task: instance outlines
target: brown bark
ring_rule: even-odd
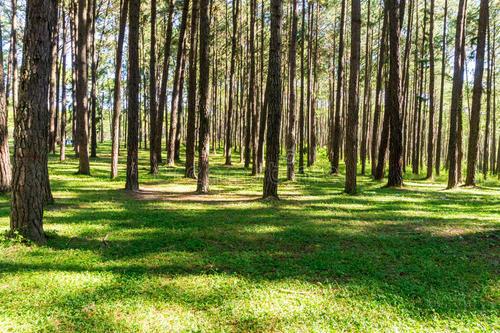
[[[57,99],[57,73],[58,51],[58,29],[53,29],[51,35],[51,69],[49,83],[49,112],[50,116],[49,125],[49,134],[48,143],[50,152],[55,153],[56,141],[56,110],[58,102]],[[57,27],[57,2],[55,2],[56,6],[55,13],[55,17],[51,18],[56,21],[54,23]]]
[[[440,175],[441,163],[442,137],[443,117],[444,88],[445,71],[446,55],[446,49],[447,27],[447,20],[448,4],[448,0],[445,0],[444,15],[443,29],[442,40],[442,51],[441,73],[440,94],[440,98],[439,115],[436,144],[436,158],[435,167],[436,175]]]
[[[452,91],[450,114],[449,142],[448,147],[449,170],[448,181],[448,188],[452,188],[458,185],[460,178],[460,148],[461,142],[460,138],[462,105],[464,70],[464,51],[465,47],[464,42],[466,6],[466,0],[460,0],[459,3],[457,16],[455,42],[454,69]]]
[[[465,185],[470,186],[475,184],[475,174],[477,163],[477,158],[479,147],[479,128],[480,122],[481,100],[483,86],[482,84],[484,68],[484,63],[486,36],[486,31],[489,20],[489,6],[487,0],[481,0],[479,21],[477,39],[476,60],[475,67],[471,114],[470,121],[469,142],[467,160],[467,173]]]
[[[346,130],[346,150],[345,159],[346,169],[345,192],[353,195],[356,191],[357,157],[358,140],[357,136],[358,130],[358,121],[359,103],[358,88],[360,57],[360,41],[361,19],[361,9],[360,0],[353,0],[351,3],[351,44],[350,61],[348,106]]]
[[[295,131],[296,107],[295,81],[296,69],[296,51],[297,29],[297,0],[292,0],[292,20],[290,33],[289,48],[289,100],[287,140],[287,180],[295,180],[295,152],[296,148]]]
[[[61,77],[61,102],[62,106],[61,111],[60,136],[60,162],[64,161],[66,158],[66,129],[67,115],[66,102],[67,104],[66,95],[66,33],[66,17],[65,10],[64,6],[61,7],[62,13],[62,52],[61,56],[62,60]]]
[[[139,187],[138,160],[138,139],[139,117],[139,89],[140,81],[139,58],[139,28],[140,0],[129,0],[129,24],[128,43],[129,47],[128,54],[128,110],[127,114],[128,118],[127,153],[127,165],[126,190],[131,191],[137,191]]]
[[[209,82],[210,72],[209,50],[210,36],[210,25],[208,9],[209,0],[200,0],[200,6],[199,55],[199,63],[200,67],[199,72],[199,113],[200,119],[199,142],[198,150],[199,158],[199,163],[197,186],[197,193],[208,193],[209,189],[209,159],[210,119],[208,105]]]
[[[427,165],[426,178],[432,178],[433,172],[434,150],[434,126],[435,104],[435,66],[434,43],[434,20],[435,0],[430,0],[430,16],[429,39],[429,67],[430,71],[429,76],[429,114],[427,146]]]
[[[282,0],[271,0],[270,6],[271,16],[269,51],[268,76],[269,87],[268,92],[268,114],[267,121],[268,127],[266,145],[266,162],[263,189],[263,198],[278,198],[279,151],[280,145],[279,139],[281,122],[281,97],[282,92],[281,69],[281,36],[282,14]]]
[[[49,121],[48,98],[48,85],[50,74],[51,33],[52,29],[52,2],[48,0],[28,0],[25,33],[23,41],[24,48],[19,95],[19,103],[15,119],[14,144],[14,170],[12,188],[10,230],[20,232],[23,236],[40,243],[45,243],[45,235],[43,229],[43,209],[46,202],[46,181],[45,172],[47,168],[47,155],[48,151],[47,138]]]
[[[156,60],[156,27],[157,5],[156,0],[151,0],[150,8],[151,12],[150,27],[150,51],[149,74],[149,104],[150,126],[149,136],[150,146],[150,173],[154,175],[158,174],[158,159],[156,145],[158,141],[156,138],[158,116],[157,101],[157,83]]]

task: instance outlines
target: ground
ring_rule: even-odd
[[[324,151],[317,165],[293,182],[281,182],[279,189],[281,201],[260,201],[262,178],[255,178],[239,164],[224,168],[221,154],[213,155],[211,161],[211,195],[194,195],[195,181],[182,178],[183,168],[162,168],[160,176],[148,176],[148,153],[141,150],[141,192],[133,195],[123,192],[125,152],[121,158],[120,179],[109,181],[109,145],[105,145],[91,164],[92,176],[76,176],[77,162],[73,157],[60,164],[56,155],[50,162],[51,183],[56,204],[47,208],[44,227],[49,237],[46,246],[27,245],[16,239],[0,238],[0,332],[293,332],[450,332],[463,331],[492,332],[500,330],[499,240],[500,236],[500,182],[496,180],[481,181],[479,188],[462,188],[446,191],[443,177],[431,182],[416,178],[406,180],[404,189],[388,189],[364,176],[359,176],[360,192],[357,196],[342,195],[343,175],[330,177]],[[0,196],[0,231],[3,235],[9,224],[9,195]]]

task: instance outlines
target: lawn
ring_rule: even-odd
[[[148,152],[141,151],[141,192],[134,195],[124,192],[124,151],[121,160],[120,179],[109,181],[109,145],[105,145],[91,164],[92,176],[76,176],[77,162],[73,157],[60,164],[56,155],[50,162],[51,183],[56,204],[47,208],[44,226],[49,238],[46,246],[27,245],[3,236],[9,225],[9,195],[0,196],[0,332],[339,332],[451,332],[462,331],[492,332],[500,330],[500,285],[498,264],[500,256],[500,182],[495,179],[480,182],[479,187],[445,191],[444,177],[432,182],[408,176],[404,189],[388,189],[364,176],[359,176],[360,194],[353,196],[343,195],[343,176],[328,176],[328,164],[323,151],[317,164],[294,182],[282,182],[279,189],[282,201],[260,201],[262,178],[251,177],[241,164],[224,168],[221,154],[211,156],[211,195],[194,195],[195,181],[182,178],[183,168],[162,168],[159,177],[148,176]]]

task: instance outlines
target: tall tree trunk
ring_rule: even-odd
[[[50,116],[49,125],[49,136],[48,143],[50,152],[55,153],[56,141],[56,110],[58,102],[57,99],[57,73],[58,51],[58,29],[53,29],[51,36],[51,69],[49,83],[49,112]],[[56,6],[55,15],[56,25],[57,27],[57,8]],[[57,2],[55,2],[55,3],[57,7]]]
[[[460,134],[460,127],[462,108],[464,69],[464,59],[463,55],[465,47],[464,42],[466,11],[466,0],[460,0],[458,8],[457,17],[455,41],[454,70],[450,114],[449,142],[448,151],[449,165],[448,188],[452,188],[457,186],[459,182],[460,154],[460,149],[459,147],[461,143],[458,137]]]
[[[252,145],[252,175],[257,175],[258,171],[258,157],[257,153],[258,147],[259,115],[259,100],[258,93],[260,86],[258,87],[257,81],[256,66],[257,66],[255,53],[256,53],[255,41],[256,37],[255,28],[256,22],[257,0],[251,0],[250,17],[250,40],[251,74],[251,79],[249,91],[249,100],[253,105],[251,106],[252,112],[252,139],[251,137]]]
[[[91,27],[91,56],[91,152],[90,156],[94,158],[97,157],[97,90],[98,68],[98,58],[96,50],[96,35],[97,7],[96,0],[92,0],[92,5],[90,11],[92,12],[90,25]]]
[[[232,163],[231,158],[232,140],[231,136],[232,132],[232,116],[233,112],[234,78],[236,55],[237,49],[236,51],[237,42],[236,37],[238,25],[239,4],[239,0],[235,0],[232,5],[232,26],[231,49],[231,58],[230,62],[228,102],[228,107],[226,123],[225,158],[226,156],[225,165],[231,165]]]
[[[402,141],[402,128],[400,106],[400,86],[401,82],[400,73],[400,55],[399,51],[400,29],[400,14],[402,16],[400,0],[389,0],[387,4],[389,13],[388,15],[389,19],[390,54],[389,58],[390,62],[389,67],[389,88],[387,92],[388,96],[385,112],[389,114],[390,120],[390,136],[389,159],[389,163],[388,186],[403,186],[402,163],[402,154],[403,150]]]
[[[371,5],[371,0],[368,0],[367,16],[366,29],[365,52],[365,72],[363,104],[362,124],[362,128],[361,133],[362,137],[360,150],[361,168],[361,174],[364,175],[366,171],[367,140],[368,134],[368,121],[370,109],[370,97],[371,87],[370,83],[371,71],[371,50],[370,39],[371,29],[370,25]]]
[[[491,45],[490,32],[489,26],[487,23],[488,51],[488,61],[487,59],[488,67],[487,73],[486,102],[486,114],[485,129],[483,149],[483,163],[482,170],[483,176],[486,180],[488,172],[489,154],[490,131],[491,113],[491,98],[492,76],[493,71],[492,66],[492,52],[495,51],[491,49]],[[493,112],[497,112],[494,109]]]
[[[297,29],[297,0],[292,0],[292,19],[289,44],[289,101],[287,141],[287,180],[295,180],[295,152],[296,148],[295,135],[296,102],[295,87],[296,63],[296,51]]]
[[[164,52],[163,65],[160,88],[157,115],[158,113],[157,126],[155,132],[155,140],[156,160],[158,164],[162,162],[161,148],[161,144],[163,133],[163,123],[164,119],[167,119],[166,114],[166,98],[169,70],[172,34],[173,28],[173,20],[174,4],[173,0],[169,0],[167,24],[167,28],[165,38]],[[169,129],[167,125],[165,129]]]
[[[90,173],[90,169],[88,151],[88,98],[87,94],[88,76],[88,54],[87,50],[88,42],[88,0],[79,0],[78,5],[78,27],[77,50],[77,76],[76,85],[77,90],[76,94],[77,106],[77,120],[76,129],[78,140],[77,142],[78,146],[79,168],[78,173],[89,175]]]
[[[157,8],[156,0],[151,0],[150,36],[149,83],[149,97],[150,131],[149,135],[150,147],[150,173],[154,175],[158,174],[158,169],[157,150],[156,145],[158,141],[156,138],[157,125],[158,117],[157,100],[156,96],[157,92],[157,83],[156,60],[156,24]]]
[[[10,45],[9,60],[9,66],[10,70],[11,78],[12,79],[10,83],[12,96],[12,108],[14,111],[14,116],[17,109],[18,99],[18,70],[17,47],[17,0],[12,0],[11,3],[12,10],[11,17]],[[9,84],[7,84],[6,95],[6,104],[8,107],[9,88]],[[9,81],[7,76],[7,83],[10,82]]]
[[[256,108],[255,106],[256,102],[255,94],[256,88],[255,40],[255,22],[256,0],[250,0],[250,5],[249,50],[248,48],[250,58],[249,79],[249,85],[247,91],[247,95],[248,99],[247,104],[247,125],[245,143],[245,164],[250,164],[251,153],[255,162],[256,152],[252,147],[255,147],[254,141],[256,132],[253,128],[258,129],[255,123],[256,117],[255,118]],[[256,164],[253,162],[252,170],[252,174],[256,175]]]
[[[344,41],[345,18],[346,6],[346,1],[342,0],[341,7],[339,42],[337,73],[337,87],[335,103],[334,131],[332,141],[332,148],[331,173],[336,175],[339,171],[339,166],[341,142],[341,108],[343,74]]]
[[[11,231],[19,231],[23,236],[40,243],[45,243],[45,235],[43,229],[43,209],[46,202],[46,181],[44,176],[48,160],[48,142],[47,137],[49,121],[48,98],[48,85],[50,74],[51,31],[55,28],[53,24],[53,2],[48,0],[27,0],[27,12],[25,31],[23,42],[24,48],[21,81],[19,95],[19,102],[15,119],[14,144],[14,172],[13,176],[10,227]]]
[[[190,178],[196,178],[195,173],[195,149],[196,115],[196,86],[197,63],[196,59],[197,51],[196,47],[197,43],[198,17],[199,9],[199,0],[192,0],[192,8],[190,32],[190,39],[189,68],[188,95],[188,111],[187,128],[186,151],[185,173],[185,177]]]
[[[440,175],[441,163],[442,135],[443,117],[444,88],[445,73],[446,55],[446,49],[447,27],[447,20],[448,4],[448,0],[445,0],[444,15],[443,29],[442,40],[442,52],[441,73],[440,94],[440,98],[439,115],[437,135],[436,148],[436,158],[435,167],[436,175]]]
[[[118,38],[115,61],[114,91],[113,92],[113,106],[112,129],[112,155],[111,178],[113,179],[117,177],[118,173],[118,160],[120,140],[120,124],[121,102],[121,76],[123,52],[123,48],[128,12],[129,0],[121,0],[121,7]]]
[[[484,68],[485,45],[486,39],[486,30],[489,23],[489,9],[488,0],[481,0],[479,21],[477,39],[476,59],[475,68],[471,115],[470,120],[469,142],[467,158],[467,173],[465,185],[470,186],[475,184],[475,174],[477,163],[477,158],[479,146],[479,128],[480,122],[481,100],[483,86],[482,84]]]
[[[200,119],[199,142],[198,150],[199,158],[199,165],[197,185],[197,193],[208,193],[209,189],[209,159],[210,119],[208,105],[209,82],[210,72],[210,62],[209,55],[210,33],[209,6],[209,0],[200,0],[200,7],[199,54],[200,73],[199,84],[199,105]]]
[[[304,70],[304,64],[305,38],[302,37],[300,43],[300,60],[301,64],[300,73],[300,96],[299,119],[299,125],[298,123],[299,131],[299,173],[302,174],[304,173],[304,132],[305,104],[305,93]],[[302,0],[302,13],[301,32],[301,36],[305,36],[305,21],[306,9],[305,0]]]
[[[139,57],[139,27],[140,5],[140,0],[129,0],[129,24],[128,43],[129,47],[128,54],[128,111],[127,109],[128,123],[127,150],[127,165],[126,190],[131,191],[137,191],[139,187],[138,160],[138,138],[139,116],[139,90],[140,80]]]
[[[360,42],[361,20],[361,9],[360,0],[353,0],[351,3],[351,40],[349,90],[349,94],[346,133],[346,159],[345,157],[346,170],[345,192],[353,195],[356,191],[357,157],[358,140],[357,136],[358,130],[358,120],[359,104],[358,87],[360,60]]]
[[[66,106],[67,102],[66,97],[66,39],[66,17],[65,10],[64,6],[61,6],[62,14],[62,47],[61,56],[62,60],[61,79],[61,88],[62,92],[61,101],[62,106],[61,111],[60,139],[60,162],[65,161],[66,157],[66,133],[67,111]]]
[[[189,0],[184,0],[181,21],[179,29],[179,34],[176,61],[176,67],[174,75],[173,87],[171,103],[170,123],[167,144],[167,165],[172,166],[174,165],[175,155],[175,143],[177,134],[178,112],[178,106],[180,97],[181,85],[181,76],[183,68],[183,58],[185,51],[185,32],[187,24],[189,5]]]
[[[268,80],[269,84],[268,95],[268,116],[267,120],[268,126],[266,145],[266,162],[263,189],[263,198],[278,198],[279,152],[280,144],[279,140],[280,136],[282,92],[281,65],[281,37],[282,15],[282,0],[271,0],[271,15],[270,38],[268,72]]]
[[[433,174],[434,148],[434,126],[435,104],[435,66],[434,43],[434,18],[435,0],[430,0],[430,16],[429,39],[429,65],[430,69],[429,84],[429,116],[427,146],[427,166],[426,177],[431,179]]]
[[[2,36],[2,27],[0,22],[0,192],[7,192],[11,190],[12,174],[9,150],[8,135],[8,115],[6,105],[6,95],[4,82],[3,59],[3,54],[2,47],[3,49]]]

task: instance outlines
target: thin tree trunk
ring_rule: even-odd
[[[8,114],[6,106],[6,94],[4,82],[3,59],[3,54],[2,47],[3,49],[2,36],[2,27],[0,22],[0,192],[6,192],[10,191],[12,182],[12,173],[9,150],[8,135]]]
[[[430,16],[429,39],[429,65],[430,69],[429,86],[429,116],[427,146],[427,168],[426,177],[431,179],[433,174],[434,136],[434,126],[435,104],[435,66],[434,43],[434,20],[435,0],[430,0]]]
[[[444,91],[445,70],[446,58],[446,49],[447,27],[447,20],[448,4],[448,0],[445,0],[444,15],[443,31],[442,38],[442,52],[441,75],[440,94],[440,98],[439,115],[437,135],[436,148],[436,158],[435,167],[436,175],[440,175],[441,163],[442,137],[443,115]]]
[[[296,63],[296,51],[297,29],[297,0],[292,0],[292,20],[290,33],[289,50],[289,101],[287,143],[287,180],[295,180],[295,169],[294,165],[295,161],[295,152],[296,148],[295,135],[296,102],[295,87]]]
[[[156,51],[156,24],[157,8],[156,0],[151,0],[150,36],[150,51],[149,74],[149,97],[150,131],[149,135],[150,147],[150,173],[154,175],[158,174],[158,169],[157,150],[156,145],[158,141],[156,138],[157,125],[158,117],[157,100],[156,96],[157,92]]]
[[[60,162],[65,161],[66,157],[66,124],[67,120],[66,97],[66,18],[65,9],[63,5],[62,8],[62,56],[61,54],[62,60],[61,87],[62,93],[61,102],[62,106],[61,111],[60,137]]]

